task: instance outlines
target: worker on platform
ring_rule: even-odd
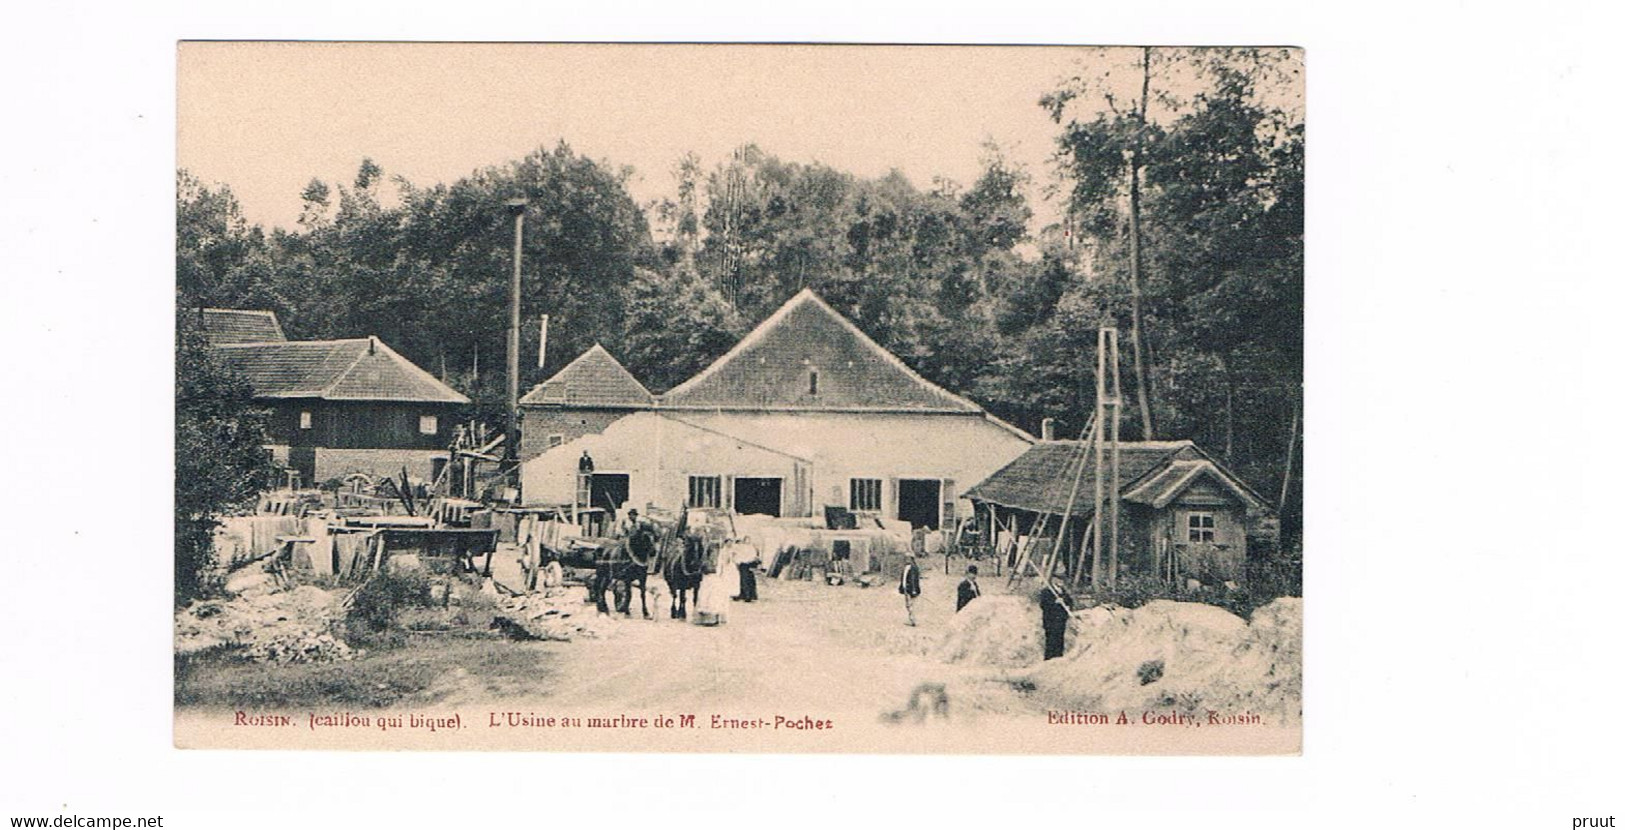
[[[956,612],[961,610],[973,600],[980,596],[980,589],[977,582],[978,568],[976,564],[970,564],[967,568],[965,578],[959,583]]]
[[[588,451],[584,449],[578,463],[578,472],[582,474],[590,474],[594,472],[595,467],[594,462]]]

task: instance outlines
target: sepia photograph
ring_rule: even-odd
[[[260,42],[186,41],[176,47],[174,742],[180,748],[1171,755],[1296,755],[1307,715],[1303,688],[1305,51],[1287,46],[962,46]]]
[[[106,4],[20,6],[8,50],[0,249],[5,251],[6,570],[0,586],[0,828],[461,828],[479,826],[841,827],[1424,828],[1609,828],[1619,825],[1619,659],[1618,446],[1618,270],[1604,254],[1619,208],[1607,125],[1613,31],[1601,4],[1293,3],[1286,0],[1019,3],[453,3]]]

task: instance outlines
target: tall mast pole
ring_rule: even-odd
[[[510,461],[518,460],[519,422],[518,415],[519,357],[522,245],[524,218],[527,202],[524,198],[509,199],[505,204],[509,213],[514,219],[512,269],[509,286],[509,322],[507,340],[507,421],[505,457]]]
[[[1099,590],[1104,576],[1103,543],[1104,467],[1104,443],[1102,434],[1105,430],[1106,366],[1107,327],[1097,331],[1097,355],[1094,426],[1094,476],[1092,526],[1093,557],[1091,571],[1091,588]]]

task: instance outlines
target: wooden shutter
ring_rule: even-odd
[[[957,517],[957,494],[954,479],[942,479],[940,495],[942,503],[940,521],[941,529],[950,531],[955,528]]]

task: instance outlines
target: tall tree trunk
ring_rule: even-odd
[[[1234,463],[1234,411],[1233,407],[1234,383],[1228,360],[1221,356],[1219,359],[1221,371],[1223,377],[1225,397],[1224,402],[1225,423],[1224,442],[1224,458],[1227,463]]]
[[[1152,416],[1142,336],[1142,262],[1140,220],[1140,195],[1139,182],[1140,158],[1137,148],[1129,152],[1129,212],[1131,304],[1131,321],[1130,334],[1133,355],[1137,403],[1140,410],[1143,440],[1152,440],[1154,436],[1154,421]],[[1143,52],[1143,74],[1138,116],[1140,132],[1135,144],[1143,140],[1150,81],[1149,61],[1151,51],[1147,46]]]

